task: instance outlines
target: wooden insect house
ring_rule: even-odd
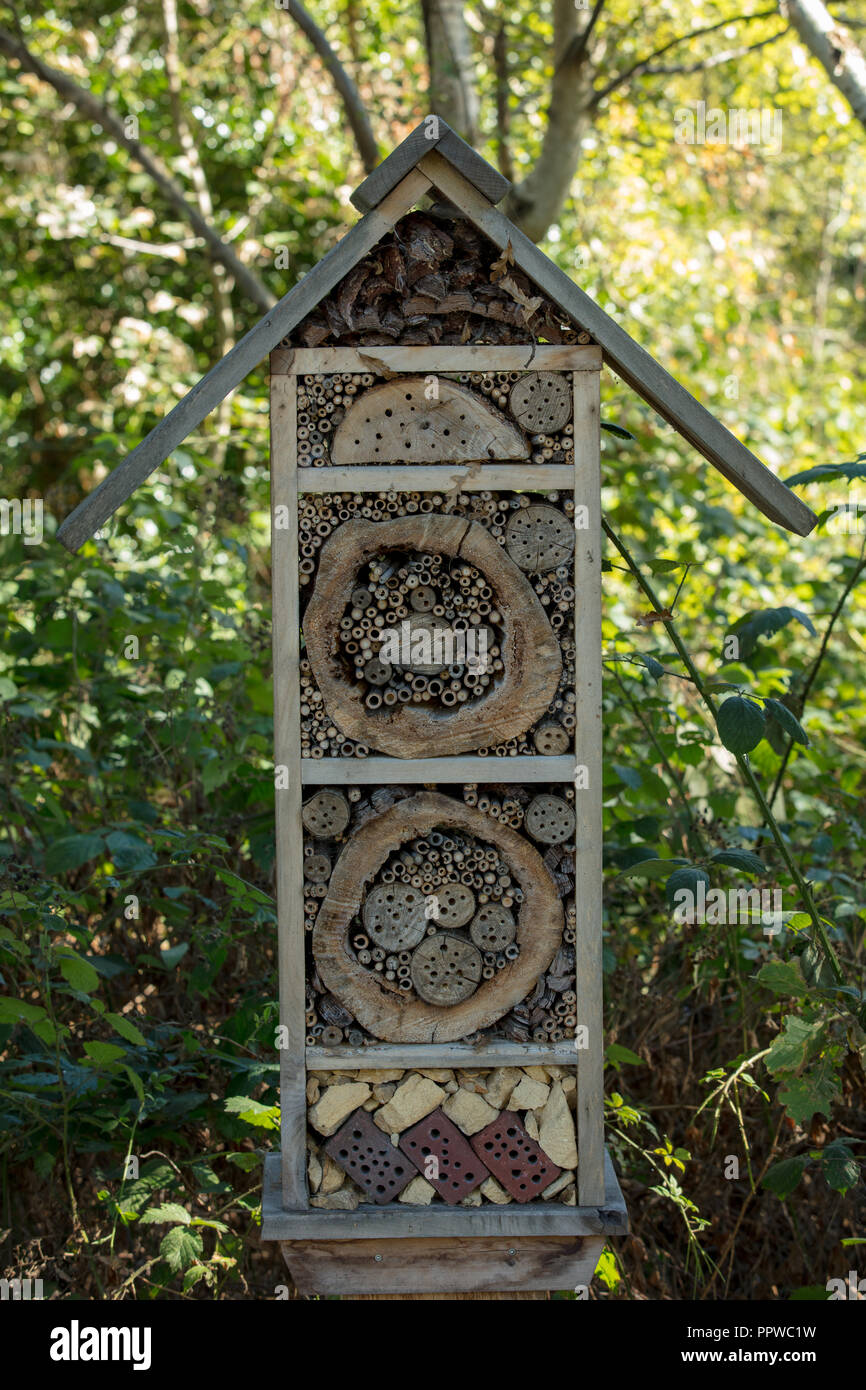
[[[263,1238],[280,1242],[299,1291],[380,1295],[554,1289],[588,1285],[605,1239],[627,1230],[626,1210],[603,1139],[601,561],[599,379],[604,361],[774,522],[806,535],[816,518],[794,495],[496,209],[509,184],[436,117],[427,118],[353,194],[363,216],[333,250],[280,301],[69,517],[59,534],[70,550],[78,548],[263,357],[270,353],[274,706],[281,1067],[281,1149],[264,1164]]]

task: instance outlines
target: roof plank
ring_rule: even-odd
[[[430,150],[420,164],[440,194],[462,210],[471,222],[503,251],[510,242],[515,261],[533,282],[598,342],[608,365],[772,521],[799,535],[808,535],[817,523],[817,517],[786,484],[777,477],[533,243],[481,195],[439,152]]]
[[[431,114],[409,134],[359,186],[351,196],[351,203],[365,214],[378,205],[381,201],[409,171],[415,168],[424,156],[436,148],[485,197],[493,204],[499,203],[511,187],[510,182],[472,149],[441,117]]]
[[[326,296],[354,266],[430,188],[430,179],[414,167],[373,210],[360,220],[314,268],[292,289],[212,368],[124,460],[93,490],[58,528],[57,537],[68,550],[76,552],[159,465],[258,364]]]

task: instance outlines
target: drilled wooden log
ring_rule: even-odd
[[[336,431],[331,452],[332,464],[341,465],[406,461],[412,463],[457,463],[490,459],[517,460],[528,458],[528,446],[517,428],[473,392],[445,378],[435,379],[435,396],[431,394],[430,377],[406,376],[370,389],[355,401]]]
[[[450,755],[495,745],[525,732],[546,712],[556,693],[562,670],[560,648],[543,608],[527,580],[483,526],[459,516],[412,515],[385,522],[352,520],[337,528],[322,548],[316,582],[303,622],[308,657],[328,713],[343,734],[389,755],[404,758]],[[364,688],[347,677],[339,651],[339,623],[353,591],[358,571],[375,555],[389,549],[419,550],[462,558],[482,572],[493,591],[495,604],[502,617],[504,679],[480,700],[462,705],[453,712],[406,704],[371,712],[364,705]]]
[[[350,840],[336,864],[313,931],[312,948],[323,984],[354,1016],[358,1023],[378,1038],[391,1042],[451,1042],[492,1024],[523,999],[549,965],[561,943],[564,915],[553,879],[537,851],[523,837],[475,809],[435,792],[422,792],[400,802],[362,827]],[[438,827],[458,827],[496,847],[525,894],[518,917],[516,939],[521,954],[479,987],[469,999],[450,1007],[437,1007],[406,993],[392,992],[353,958],[349,950],[348,925],[359,912],[365,883],[372,881],[389,856],[403,844]]]

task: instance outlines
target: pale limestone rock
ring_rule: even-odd
[[[308,1116],[310,1125],[324,1136],[332,1136],[347,1117],[370,1097],[370,1086],[365,1083],[351,1082],[347,1084],[329,1086],[310,1110]]]
[[[522,1069],[525,1075],[538,1082],[546,1083],[549,1078],[549,1071],[545,1067],[537,1066],[527,1066]]]
[[[455,1080],[455,1075],[453,1069],[443,1069],[419,1069],[418,1074],[429,1079],[441,1084]]]
[[[385,1104],[391,1099],[396,1089],[396,1085],[392,1082],[388,1082],[380,1085],[373,1085],[373,1095],[376,1101],[380,1104]]]
[[[563,1193],[561,1199],[563,1204],[576,1206],[577,1202],[576,1188],[573,1182]]]
[[[375,1114],[374,1121],[378,1127],[387,1133],[401,1132],[425,1117],[439,1106],[447,1094],[441,1087],[427,1078],[414,1074],[398,1087],[390,1101]]]
[[[330,1210],[355,1210],[359,1204],[360,1194],[357,1189],[344,1186],[339,1189],[326,1195],[319,1195],[312,1197],[310,1203],[313,1207]]]
[[[324,1195],[337,1191],[344,1183],[346,1176],[345,1172],[326,1154],[323,1159],[322,1176],[319,1192]]]
[[[547,1103],[551,1088],[545,1083],[527,1076],[523,1076],[511,1094],[507,1109],[519,1111],[539,1109]]]
[[[372,1097],[364,1102],[363,1109],[368,1112],[372,1112],[378,1108],[379,1103],[374,1097]]]
[[[521,1073],[519,1069],[512,1067],[501,1067],[492,1071],[487,1078],[485,1095],[488,1102],[498,1110],[503,1108],[511,1093],[521,1078]]]
[[[479,1190],[484,1197],[491,1202],[498,1204],[506,1204],[512,1201],[510,1194],[502,1187],[494,1177],[491,1176],[481,1184]]]
[[[400,1080],[404,1077],[404,1072],[399,1069],[362,1069],[348,1074],[352,1080],[369,1083],[373,1085]]]
[[[550,1080],[560,1080],[568,1073],[565,1067],[558,1065],[548,1065],[545,1069]]]
[[[456,1081],[450,1081],[445,1083],[445,1090],[450,1094],[455,1094],[460,1088]]]
[[[523,1123],[527,1133],[537,1142],[539,1138],[539,1125],[535,1115],[532,1111],[528,1111],[525,1116]]]
[[[477,1207],[482,1205],[482,1197],[479,1189],[477,1188],[469,1193],[461,1200],[460,1205],[467,1207]]]
[[[410,1181],[397,1198],[399,1202],[417,1205],[429,1205],[435,1195],[435,1189],[423,1176],[419,1175]]]
[[[568,1106],[571,1111],[576,1113],[577,1093],[576,1079],[573,1074],[569,1074],[564,1077],[561,1082]]]
[[[319,1189],[321,1184],[323,1173],[323,1169],[322,1164],[316,1154],[312,1153],[309,1156],[307,1169],[310,1191],[315,1194]]]
[[[540,1115],[538,1142],[554,1163],[563,1168],[575,1168],[577,1164],[577,1155],[575,1129],[561,1083],[555,1081],[550,1088],[550,1096]]]
[[[313,1105],[318,1101],[321,1090],[320,1084],[316,1077],[312,1075],[308,1077],[306,1085],[306,1100],[309,1105]]]
[[[493,1107],[480,1095],[470,1092],[462,1087],[447,1100],[442,1107],[444,1112],[463,1133],[471,1137],[497,1118],[498,1111]]]
[[[574,1175],[572,1171],[565,1170],[542,1193],[542,1199],[546,1201],[550,1200],[562,1192],[573,1180]]]

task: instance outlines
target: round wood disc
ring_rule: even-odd
[[[502,951],[515,940],[517,929],[515,921],[510,911],[497,903],[487,903],[480,908],[470,927],[470,935],[475,945],[483,952],[497,952]]]
[[[561,429],[570,419],[572,407],[572,392],[568,379],[563,375],[551,373],[531,373],[523,376],[510,393],[510,408],[513,416],[523,428],[532,433],[550,433]]]
[[[418,945],[424,938],[427,926],[424,894],[409,885],[398,883],[377,885],[368,893],[363,910],[364,926],[375,944],[388,951],[408,950]]]
[[[326,855],[314,854],[303,859],[303,873],[305,878],[312,882],[324,882],[330,877],[331,867],[330,861]]]
[[[471,942],[444,932],[427,937],[413,953],[411,965],[411,978],[417,994],[427,1003],[445,1007],[461,1003],[474,993],[481,978],[483,964],[481,954]]]
[[[390,664],[382,661],[377,657],[372,657],[365,664],[363,670],[364,677],[369,683],[377,686],[387,684],[392,674],[392,668]]]
[[[409,627],[408,651],[410,659],[407,664],[403,664],[403,648],[402,631],[400,635],[401,648],[399,661],[394,663],[414,674],[437,674],[448,663],[448,644],[440,638],[438,648],[434,647],[434,630],[451,631],[444,619],[424,613],[413,613],[407,620]],[[427,661],[420,659],[425,656],[434,657],[437,650],[442,653],[442,659]]]
[[[307,830],[318,839],[329,839],[341,835],[348,825],[350,816],[349,806],[343,795],[324,789],[315,795],[303,806],[302,815],[303,823]]]
[[[575,814],[570,805],[562,799],[548,794],[540,794],[532,800],[526,810],[524,824],[529,834],[539,842],[552,845],[562,843],[574,833],[575,825]]]
[[[533,735],[534,745],[538,753],[545,756],[560,755],[566,753],[569,747],[569,736],[566,730],[559,724],[555,722],[549,722],[538,726]]]
[[[575,540],[573,527],[565,515],[556,508],[545,504],[533,504],[515,512],[509,521],[506,532],[506,548],[510,557],[523,571],[533,573],[551,571],[566,562],[573,552]]]
[[[438,907],[438,916],[432,918],[441,927],[452,929],[463,927],[472,918],[476,905],[473,891],[461,882],[449,882],[434,893]]]
[[[429,612],[434,606],[437,601],[436,591],[428,585],[420,585],[410,591],[409,598],[410,607],[416,612],[421,613]]]

